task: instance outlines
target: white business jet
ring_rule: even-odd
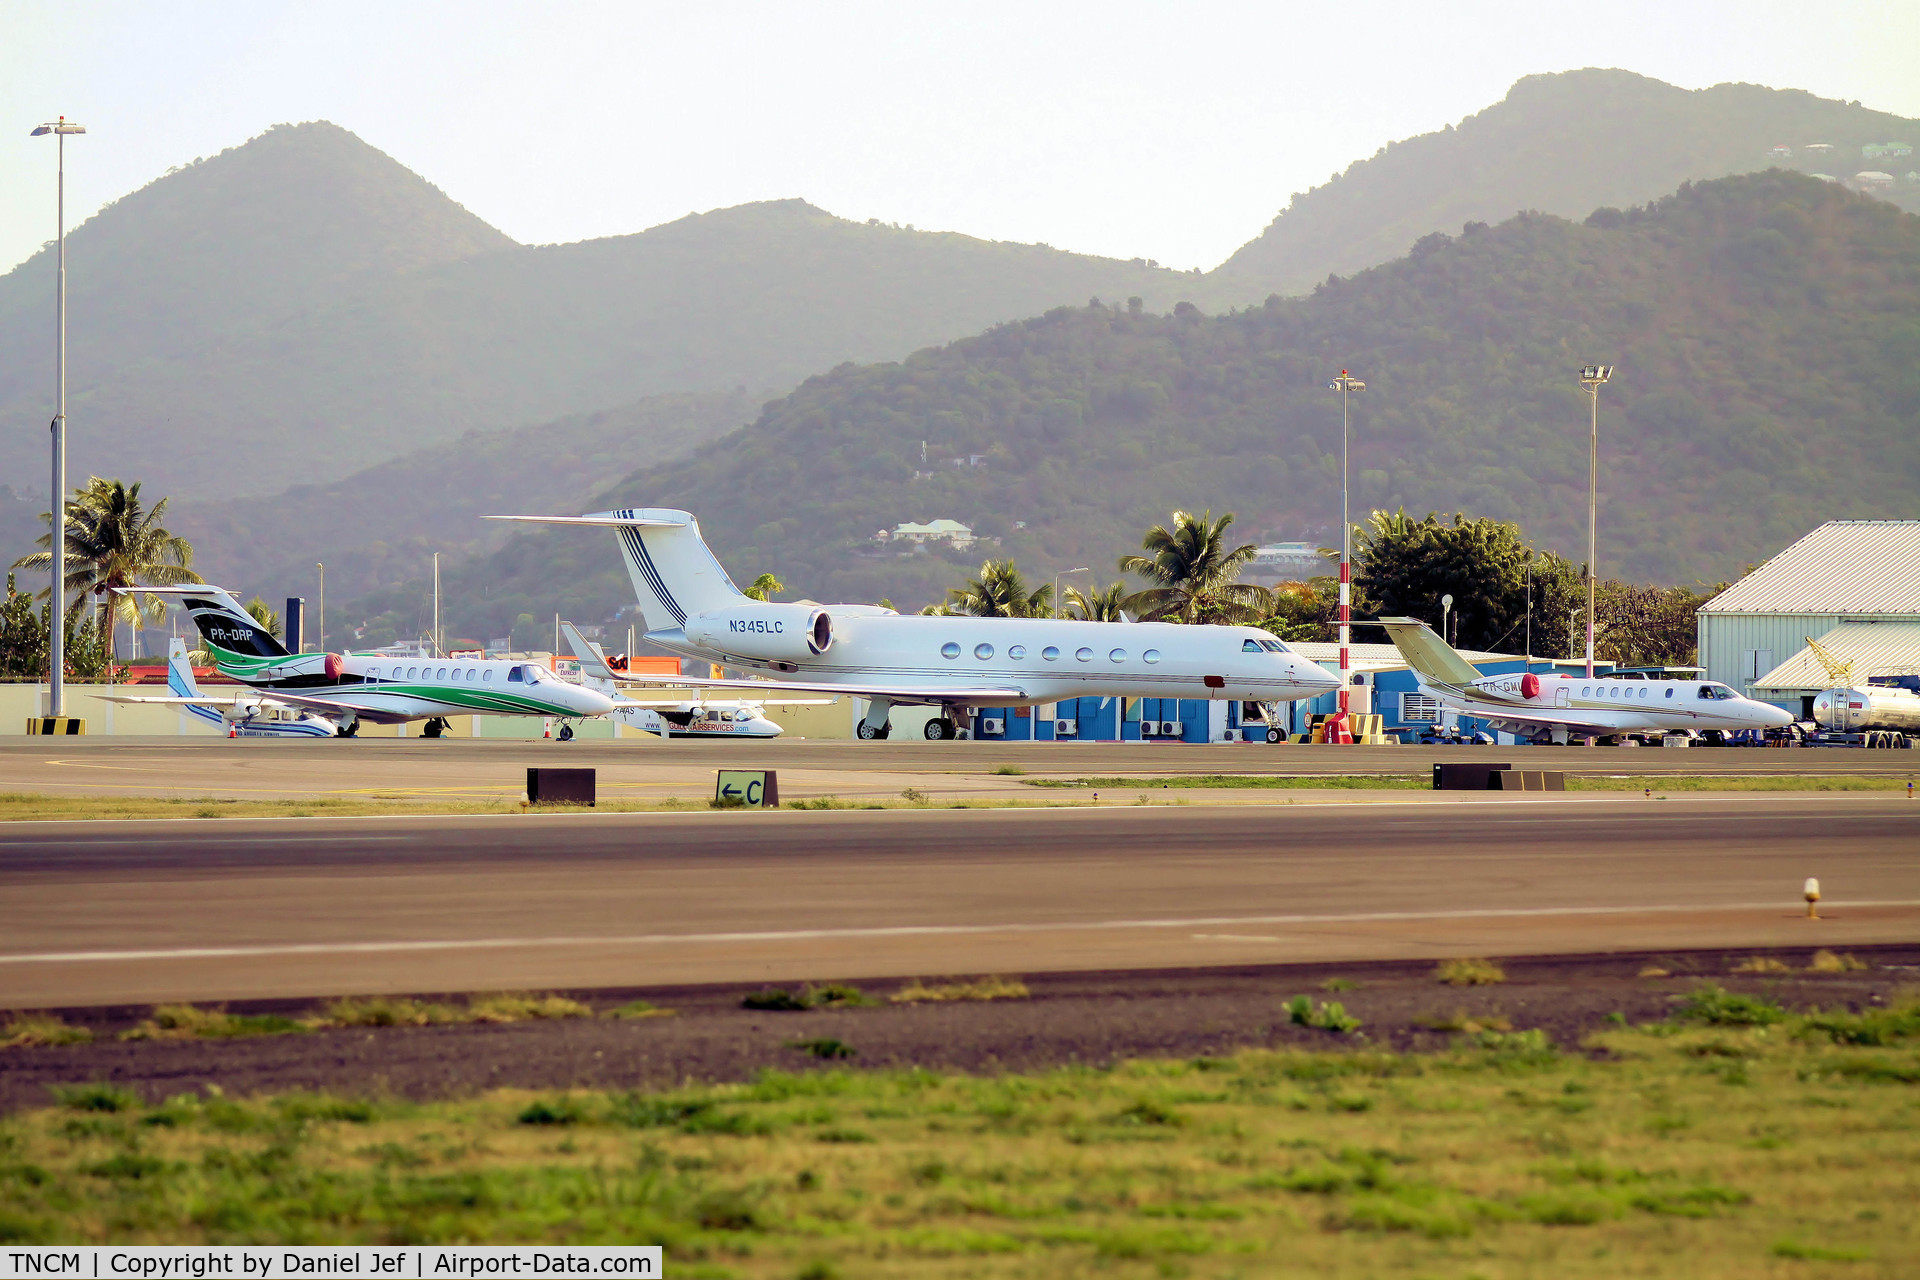
[[[885,738],[894,705],[926,705],[942,709],[924,729],[928,739],[950,739],[963,733],[972,707],[1037,706],[1082,696],[1152,696],[1212,700],[1287,701],[1316,696],[1338,687],[1337,678],[1262,630],[1249,627],[901,615],[889,608],[867,605],[760,602],[740,592],[704,542],[693,515],[676,509],[628,509],[575,517],[497,516],[493,519],[614,529],[633,581],[649,641],[669,651],[762,674],[788,690],[856,695],[871,700],[857,731],[863,739]],[[622,683],[765,691],[768,681],[628,676]]]
[[[1411,618],[1385,618],[1378,620],[1415,673],[1421,692],[1453,711],[1487,721],[1501,730],[1563,745],[1572,738],[1704,730],[1736,730],[1787,725],[1794,719],[1788,711],[1741,696],[1725,684],[1713,681],[1648,679],[1638,673],[1600,678],[1523,673],[1484,676],[1421,621]]]
[[[629,699],[617,689],[621,675],[610,667],[600,646],[586,639],[571,622],[563,622],[562,627],[571,650],[580,661],[582,684],[610,697],[616,709],[612,714],[616,722],[667,738],[740,737],[762,739],[780,736],[785,728],[765,715],[765,706],[827,705],[838,700],[834,698],[713,699],[702,696],[691,699]]]

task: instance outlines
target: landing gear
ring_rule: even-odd
[[[867,712],[857,725],[857,736],[863,740],[886,740],[890,734],[890,715],[892,703],[888,699],[876,698],[870,701]]]
[[[890,735],[891,727],[890,722],[884,722],[876,726],[862,721],[858,727],[857,732],[860,739],[865,740],[886,740]]]
[[[441,737],[451,728],[449,723],[444,717],[435,717],[427,720],[422,727],[422,738],[436,739]]]
[[[924,735],[927,740],[934,741],[946,740],[954,738],[956,734],[956,727],[953,721],[944,717],[938,717],[927,721],[924,730]]]
[[[567,724],[562,724],[556,736],[559,741],[571,741],[574,736],[574,731],[571,725]]]
[[[1266,730],[1265,737],[1266,742],[1270,744],[1278,744],[1284,740],[1284,736],[1280,729],[1276,727],[1270,727]]]
[[[358,719],[341,723],[336,730],[336,736],[340,738],[353,738],[357,736],[359,725]]]

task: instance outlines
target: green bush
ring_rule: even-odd
[[[1708,983],[1698,987],[1677,1006],[1671,1015],[1674,1019],[1723,1026],[1761,1026],[1779,1023],[1787,1017],[1786,1011],[1776,1002],[1760,997],[1727,991],[1715,984]]]

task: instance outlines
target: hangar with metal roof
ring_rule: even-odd
[[[1809,717],[1811,697],[1835,682],[1806,643],[1811,638],[1841,662],[1853,661],[1855,682],[1920,671],[1920,520],[1837,520],[1821,525],[1703,605],[1695,614],[1700,661],[1709,679],[1725,682],[1747,695]]]

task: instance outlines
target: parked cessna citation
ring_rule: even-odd
[[[360,723],[393,724],[424,719],[423,736],[440,737],[450,715],[504,715],[549,717],[562,720],[561,738],[573,736],[567,720],[612,713],[613,699],[595,690],[567,683],[541,664],[503,660],[396,659],[380,655],[320,653],[293,654],[253,620],[230,594],[218,587],[141,588],[142,593],[176,596],[194,621],[218,670],[285,706],[313,712],[335,725],[338,736],[354,737]]]
[[[258,693],[238,694],[221,697],[203,695],[197,684],[184,641],[176,637],[170,639],[168,671],[169,696],[106,693],[97,696],[109,701],[134,704],[162,704],[180,706],[187,714],[208,724],[224,728],[229,737],[333,737],[338,732],[335,723],[306,709]]]
[[[1724,684],[1710,681],[1544,675],[1529,672],[1484,676],[1421,621],[1411,618],[1385,618],[1378,620],[1415,673],[1422,692],[1450,710],[1486,721],[1502,730],[1564,745],[1573,737],[1590,738],[1623,734],[1750,729],[1792,723],[1792,716],[1784,710],[1743,697]]]
[[[601,647],[585,639],[571,622],[561,624],[570,648],[580,661],[582,682],[614,699],[616,722],[664,737],[731,737],[770,738],[782,735],[784,728],[764,715],[766,705],[826,705],[837,700],[832,698],[730,699],[677,699],[635,700],[622,697],[618,690],[619,674],[608,665]]]
[[[693,515],[674,509],[632,509],[575,517],[501,516],[493,519],[607,527],[616,531],[648,630],[645,639],[673,652],[763,673],[789,690],[858,695],[871,701],[858,730],[861,738],[885,738],[894,705],[928,705],[943,709],[925,728],[926,738],[945,739],[964,733],[970,707],[1033,706],[1081,696],[1146,695],[1194,699],[1282,701],[1311,697],[1337,688],[1337,678],[1260,629],[1244,627],[901,615],[883,606],[760,602],[739,591],[703,541]],[[623,684],[679,684],[728,689],[766,690],[766,681],[629,676]]]

